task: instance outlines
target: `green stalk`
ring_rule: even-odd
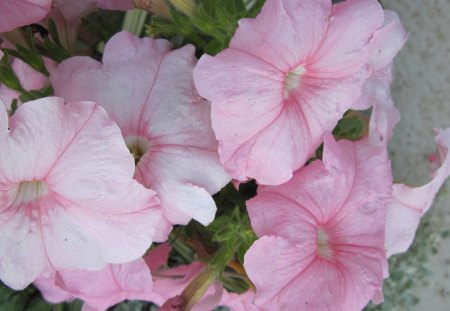
[[[203,296],[215,278],[215,271],[208,267],[205,267],[205,269],[197,275],[193,281],[185,288],[181,295],[185,302],[183,309],[183,311],[189,311]]]
[[[139,9],[133,9],[135,10],[130,10],[126,12],[122,27],[122,30],[126,30],[138,36],[140,36],[143,30],[148,14],[146,11]]]

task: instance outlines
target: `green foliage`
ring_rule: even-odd
[[[7,86],[8,88],[21,92],[25,91],[22,86],[17,76],[13,70],[10,63],[7,50],[3,50],[5,54],[4,55],[2,59],[0,61],[0,83],[1,83]]]
[[[192,16],[188,16],[173,8],[170,8],[171,20],[162,17],[154,16],[151,23],[147,28],[147,34],[153,37],[158,36],[170,39],[177,38],[181,38],[180,44],[193,43],[202,52],[214,55],[227,47],[237,27],[237,21],[243,18],[256,16],[265,1],[259,0],[248,11],[243,0],[200,0],[197,5],[195,11]]]
[[[250,198],[255,195],[256,185],[253,181],[245,184],[241,184],[238,191],[231,182],[214,196],[218,209],[216,218],[209,226],[205,227],[193,220],[188,226],[180,228],[181,231],[179,239],[186,241],[195,249],[198,259],[208,264],[216,273],[219,279],[229,291],[242,292],[248,289],[249,285],[242,267],[244,255],[247,250],[256,239],[256,235],[251,228],[250,222],[246,211],[245,202]]]
[[[343,138],[352,140],[356,139],[361,138],[366,124],[363,120],[359,118],[355,115],[351,115],[350,111],[345,113],[344,116],[338,123],[333,131],[333,135],[339,138]]]
[[[39,60],[40,56],[36,51],[33,51],[17,45],[17,51],[9,49],[1,49],[5,54],[0,62],[0,83],[6,85],[7,87],[20,93],[19,98],[22,102],[26,102],[32,100],[52,95],[53,91],[50,85],[38,90],[25,90],[13,69],[10,60],[10,54],[25,61],[27,59],[25,55],[31,55],[35,52],[35,56],[30,58],[30,63],[26,62],[31,66],[34,61],[34,69],[38,67],[40,72],[49,75],[42,60]],[[11,116],[17,108],[17,99],[14,99],[11,105]]]
[[[41,35],[42,39],[37,38],[33,36],[30,27],[26,28],[26,37],[27,47],[31,52],[40,54],[40,56],[45,56],[56,61],[57,62],[61,62],[66,59],[72,56],[67,50],[61,43],[59,35],[55,24],[53,20],[49,19],[47,29]],[[30,66],[34,67],[30,63]]]
[[[15,291],[0,283],[0,311],[81,311],[82,301],[76,300],[70,303],[52,304],[47,303],[41,296],[38,290],[31,285],[22,291]]]
[[[20,59],[34,69],[39,72],[49,77],[49,74],[44,63],[43,57],[39,54],[37,50],[33,49],[28,49],[20,45],[16,45],[15,50],[3,48],[3,52],[7,53],[12,56]]]

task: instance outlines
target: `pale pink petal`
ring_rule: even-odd
[[[393,134],[393,130],[400,119],[400,115],[398,110],[395,106],[391,97],[390,87],[392,80],[392,65],[393,59],[406,42],[407,35],[396,13],[391,11],[385,10],[384,15],[384,27],[374,33],[371,44],[370,66],[373,74],[368,78],[364,84],[361,96],[355,103],[351,109],[364,110],[373,106],[369,128],[369,135],[372,142],[385,144],[389,141]]]
[[[158,275],[158,277],[154,277],[153,282],[153,289],[154,293],[160,295],[159,299],[155,299],[155,304],[161,305],[167,300],[171,298],[181,294],[182,292],[193,279],[202,271],[205,266],[203,263],[197,262],[188,265],[184,265],[178,266],[174,268],[166,270],[160,270],[157,272],[151,272],[155,275]]]
[[[130,149],[140,146],[143,155],[137,166],[135,177],[141,184],[158,191],[165,217],[172,223],[186,224],[192,217],[206,225],[213,220],[216,208],[210,195],[220,190],[230,179],[221,166],[217,153],[217,143],[214,137],[211,126],[209,104],[198,96],[193,86],[192,71],[195,63],[194,48],[190,45],[174,51],[169,51],[169,42],[164,40],[140,39],[127,32],[121,32],[112,37],[105,47],[103,65],[87,57],[76,57],[63,62],[50,76],[56,93],[72,100],[88,99],[96,101],[106,109],[110,117],[117,122]]]
[[[331,2],[326,0],[307,0],[301,1],[279,0],[267,0],[257,19],[243,19],[239,21],[239,26],[235,34],[230,43],[230,48],[238,50],[242,50],[275,66],[282,71],[289,71],[295,68],[297,64],[302,63],[316,53],[327,31],[328,25],[328,20],[331,13]]]
[[[344,203],[347,199],[354,183],[355,165],[355,149],[352,143],[344,141],[336,143],[329,133],[325,137],[325,145],[323,157],[323,162],[317,161],[312,163],[300,174],[296,174],[289,182],[277,187],[258,187],[258,195],[247,203],[254,229],[258,235],[273,235],[276,231],[278,236],[286,237],[290,236],[295,237],[297,230],[309,230],[312,226],[315,235],[315,227],[319,224],[324,222],[336,214],[336,207]],[[284,222],[293,220],[294,228],[283,226]],[[273,209],[273,204],[278,201],[282,203],[277,209]]]
[[[370,63],[374,71],[380,70],[391,64],[393,59],[402,48],[406,42],[408,36],[396,12],[388,10],[384,10],[384,27],[376,32],[375,33],[372,40],[373,49],[370,59]]]
[[[373,143],[381,143],[386,144],[392,137],[394,133],[394,129],[400,121],[400,114],[399,110],[395,107],[394,103],[390,94],[381,90],[375,95],[377,103],[373,107],[369,125],[369,136]]]
[[[104,310],[124,300],[146,300],[150,301],[152,298],[152,277],[149,269],[143,260],[140,258],[129,263],[118,265],[108,265],[103,269],[99,271],[73,270],[59,270],[52,278],[44,278],[38,279],[35,283],[45,298],[51,302],[60,302],[64,300],[77,298],[84,301],[83,310],[89,309],[96,310]]]
[[[412,243],[414,236],[419,224],[420,219],[428,210],[432,205],[434,199],[440,188],[450,175],[450,157],[449,153],[450,145],[450,129],[440,129],[436,131],[436,141],[442,166],[433,173],[431,181],[425,185],[417,188],[412,188],[402,184],[395,184],[393,190],[393,196],[387,210],[386,227],[386,248],[388,256],[406,251]]]
[[[40,278],[36,279],[33,283],[40,291],[45,300],[51,303],[57,304],[65,301],[69,301],[77,298],[67,291],[63,287],[57,286],[62,283],[56,280],[60,280],[59,276],[56,274],[52,276],[47,278]]]
[[[356,73],[365,65],[371,52],[369,43],[375,31],[382,27],[383,23],[383,10],[377,0],[347,0],[334,5],[330,19],[327,33],[318,51],[314,54],[311,64],[308,68],[318,77],[325,78],[330,77],[334,79]]]
[[[340,209],[329,222],[330,229],[329,234],[334,237],[329,240],[337,244],[350,244],[363,247],[369,244],[379,245],[383,243],[384,239],[384,233],[386,209],[387,202],[390,201],[392,193],[392,176],[386,148],[377,146],[370,143],[366,140],[354,143],[355,147],[355,165],[353,169],[355,173],[350,193],[345,201],[345,208]]]
[[[7,110],[2,107],[5,107],[6,106],[5,102],[0,98],[0,139],[3,146],[5,139],[6,139],[9,127],[8,115]]]
[[[414,206],[408,206],[398,199],[411,197],[413,193],[410,188],[404,185],[398,184],[393,186],[393,197],[387,208],[386,221],[386,229],[385,246],[388,258],[389,256],[407,251],[413,241],[423,213],[421,209]]]
[[[142,256],[153,241],[156,229],[161,217],[161,211],[157,208],[150,208],[149,196],[144,188],[136,183],[131,188],[140,189],[128,189],[130,193],[135,192],[139,194],[117,199],[117,203],[120,207],[109,209],[92,211],[81,206],[75,208],[68,204],[45,206],[47,213],[41,216],[43,227],[43,237],[46,244],[46,250],[54,266],[61,268],[87,268],[91,270],[97,270],[103,267],[105,262],[110,263],[123,263]],[[139,205],[145,207],[138,211],[134,208]],[[80,256],[80,250],[84,250],[85,254]]]
[[[49,13],[51,8],[52,0],[2,0],[0,3],[0,33],[9,31],[15,28],[26,25],[39,22],[42,19]]]
[[[172,249],[169,243],[163,243],[148,252],[144,257],[144,259],[146,263],[152,272],[156,272],[159,268],[164,266],[168,261],[169,255]]]
[[[303,244],[294,244],[280,237],[264,236],[255,242],[247,252],[244,261],[244,266],[247,274],[257,288],[257,294],[255,303],[259,306],[265,305],[271,301],[279,308],[283,306],[278,298],[281,289],[293,282],[300,271],[307,269],[314,263],[316,255],[315,252],[316,247],[314,242],[307,246]],[[294,295],[301,297],[300,292],[293,292]]]
[[[124,186],[128,186],[133,175],[134,163],[124,142],[120,138],[120,130],[113,122],[108,119],[104,110],[97,106],[81,103],[83,104],[67,104],[64,109],[69,109],[73,119],[65,123],[62,130],[59,123],[55,123],[53,129],[56,133],[51,137],[41,137],[41,144],[49,145],[49,149],[45,148],[47,154],[37,154],[35,160],[46,156],[49,165],[45,170],[46,181],[57,194],[83,205],[90,205],[105,208],[116,200],[115,196],[125,191]],[[51,146],[53,136],[55,139],[65,138],[65,145],[53,143],[58,147],[53,156],[47,156],[55,147]],[[92,161],[79,161],[84,158],[88,158]],[[36,172],[35,176],[39,178],[41,172]],[[37,105],[33,105],[33,110],[39,109]],[[56,107],[48,106],[48,109],[57,109]],[[48,122],[47,118],[38,121]],[[28,118],[36,118],[30,114]]]
[[[311,201],[313,205],[312,212],[307,209],[298,209],[297,206],[299,203],[289,195],[294,187],[287,188],[283,191],[272,192],[271,189],[259,187],[257,196],[247,202],[247,208],[251,221],[251,225],[254,231],[258,236],[271,235],[275,235],[283,237],[287,239],[291,238],[296,239],[299,230],[307,231],[307,238],[315,235],[315,229],[317,222],[315,212],[317,208],[316,204]],[[289,221],[293,221],[289,227],[284,224]],[[273,206],[279,206],[276,208]],[[306,204],[308,203],[303,200]]]
[[[383,12],[376,0],[350,1],[333,6],[330,11],[330,1],[307,1],[301,2],[273,0],[267,2],[256,19],[242,21],[229,47],[214,57],[203,55],[194,71],[194,80],[201,96],[211,101],[213,129],[219,142],[219,154],[226,169],[236,180],[244,181],[254,177],[260,184],[275,185],[281,184],[292,178],[292,172],[304,165],[321,143],[323,134],[333,129],[337,122],[360,96],[363,82],[369,74],[368,60],[370,53],[370,40],[376,30],[382,27]]]
[[[223,305],[227,307],[232,311],[256,311],[261,310],[257,306],[253,304],[253,301],[255,293],[250,290],[242,294],[230,293],[224,290],[220,305]]]
[[[39,208],[38,204],[31,202],[23,206],[18,206],[12,205],[8,210],[3,210],[2,205],[0,201],[0,252],[1,256],[0,263],[0,277],[3,283],[16,290],[20,290],[25,288],[29,284],[48,266],[48,260],[45,251],[45,247],[42,239],[40,226],[34,219],[39,218]],[[0,193],[3,190],[0,182]]]

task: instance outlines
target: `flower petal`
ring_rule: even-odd
[[[51,8],[52,0],[2,0],[0,3],[0,33],[9,31],[15,28],[26,25],[39,22],[42,19],[49,13]]]
[[[436,141],[440,157],[442,160],[442,166],[434,172],[431,181],[425,185],[416,188],[412,188],[401,184],[394,185],[393,197],[387,209],[386,230],[386,247],[388,256],[404,252],[408,249],[412,242],[419,223],[420,217],[424,215],[431,206],[436,195],[442,185],[450,175],[450,128],[436,130]]]
[[[230,44],[230,49],[243,50],[267,62],[274,65],[282,71],[290,71],[303,62],[316,52],[320,45],[327,30],[328,20],[331,13],[331,2],[324,0],[308,0],[300,1],[278,0],[267,0],[257,19],[243,19],[239,21],[239,26]]]

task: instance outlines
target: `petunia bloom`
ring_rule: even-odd
[[[192,71],[196,61],[193,46],[187,46],[171,52],[169,42],[165,40],[140,39],[128,32],[121,32],[112,37],[105,47],[102,64],[88,57],[75,57],[63,62],[51,74],[50,78],[56,94],[72,100],[93,100],[105,108],[111,118],[118,123],[128,147],[135,157],[136,165],[135,178],[143,185],[157,191],[166,219],[173,224],[187,224],[192,217],[205,225],[214,219],[216,207],[211,195],[220,190],[230,179],[221,166],[217,152],[217,143],[211,128],[209,104],[198,96],[194,88],[192,78]]]
[[[256,286],[255,304],[262,310],[299,310],[322,310],[345,311],[361,310],[369,301],[380,292],[387,269],[387,261],[384,248],[385,214],[385,206],[390,197],[392,181],[390,165],[385,148],[372,145],[366,140],[354,143],[346,141],[335,142],[331,135],[325,136],[323,161],[317,160],[295,173],[291,181],[279,186],[263,186],[259,188],[257,196],[248,202],[248,209],[253,229],[260,238],[253,244],[245,255],[244,266],[249,277]]]
[[[268,0],[256,19],[242,19],[229,47],[214,57],[203,55],[194,71],[194,81],[200,95],[212,102],[212,125],[219,143],[219,152],[222,163],[233,178],[243,181],[254,177],[260,184],[277,185],[287,181],[292,177],[292,172],[302,167],[320,144],[324,133],[333,129],[337,122],[361,95],[361,87],[368,73],[367,65],[371,51],[370,41],[375,32],[383,26],[384,12],[376,0],[348,0],[332,6],[330,0]]]
[[[0,33],[10,31],[18,27],[38,22],[47,16],[51,9],[52,0],[2,0],[0,3]]]
[[[77,269],[99,270],[109,263],[122,263],[131,261],[143,255],[151,243],[161,220],[161,214],[153,191],[146,189],[133,180],[134,163],[116,125],[108,117],[105,111],[95,103],[85,102],[65,104],[62,98],[51,97],[29,102],[19,107],[10,119],[2,103],[0,107],[0,181],[0,279],[7,285],[15,289],[23,289],[39,276],[48,277],[57,269]]]
[[[438,154],[442,164],[440,168],[435,171],[432,176],[432,181],[422,187],[413,188],[403,184],[394,184],[393,189],[393,196],[387,208],[386,225],[386,249],[389,256],[407,251],[407,250],[412,243],[421,218],[430,208],[434,199],[440,188],[450,175],[450,128],[446,129],[441,129],[436,131],[436,141],[439,153]]]

